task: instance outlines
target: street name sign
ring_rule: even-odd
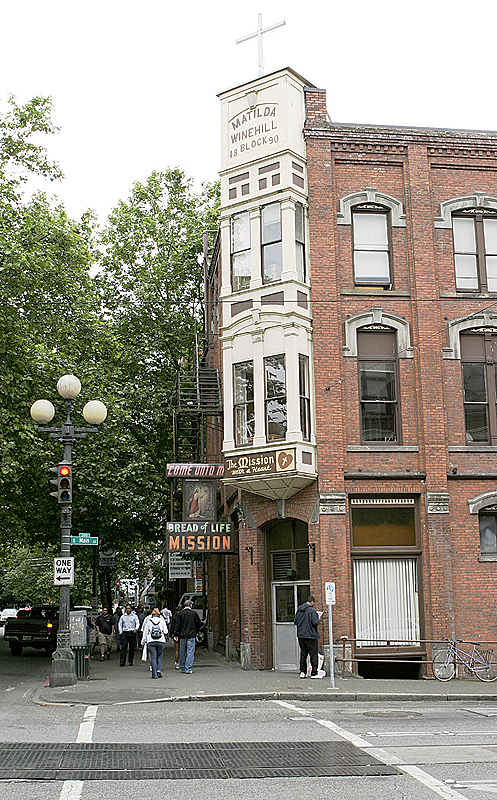
[[[97,546],[99,542],[98,537],[94,537],[89,534],[82,533],[82,534],[71,536],[71,545],[90,545]]]
[[[67,585],[74,585],[74,557],[56,557],[54,560],[54,585],[58,586]]]

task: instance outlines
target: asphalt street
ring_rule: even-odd
[[[44,684],[51,662],[44,654],[28,651],[14,659],[0,640],[0,770],[10,759],[27,765],[24,774],[2,778],[0,785],[1,800],[109,800],[124,791],[137,800],[148,800],[157,793],[180,800],[200,795],[204,798],[251,800],[263,796],[272,800],[303,800],[323,796],[345,800],[409,799],[483,800],[497,796],[497,701],[494,684],[482,698],[479,685],[469,682],[447,701],[446,686],[434,684],[443,693],[426,692],[425,682],[420,681],[420,699],[413,700],[411,690],[402,699],[385,685],[381,701],[372,695],[362,701],[335,698],[324,685],[318,700],[312,698],[307,681],[298,681],[298,676],[282,675],[279,692],[258,701],[248,694],[206,701],[207,694],[190,697],[190,702],[179,702],[186,677],[178,674],[168,662],[162,679],[164,699],[151,696],[128,701],[131,686],[156,688],[145,663],[119,670],[116,660],[92,665],[93,677],[83,689],[70,687],[62,700],[60,690],[53,699]],[[74,765],[83,753],[88,768],[83,779],[71,777],[71,768],[62,781],[36,775],[49,747],[52,754],[70,746]],[[235,665],[229,667],[203,651],[197,658],[197,681],[214,686],[214,678],[227,689],[231,681],[243,681],[244,673]],[[298,754],[305,745],[307,754],[328,754],[326,764],[343,762],[342,775],[312,775]],[[239,768],[252,778],[209,777],[209,770],[231,753]],[[174,754],[177,767],[174,779],[146,777]],[[271,777],[252,777],[262,759],[267,761],[276,746],[278,753]],[[101,703],[85,702],[84,693],[93,694],[92,684],[101,686]],[[289,758],[297,775],[278,775]],[[143,769],[139,779],[134,779],[129,765],[137,761]],[[364,698],[368,693],[368,681],[360,681]],[[201,763],[206,747],[212,761]],[[202,776],[195,777],[192,763]],[[391,774],[366,774],[374,770]],[[290,699],[292,685],[296,696]]]

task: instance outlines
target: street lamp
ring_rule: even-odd
[[[74,427],[71,418],[72,401],[80,394],[81,384],[78,378],[73,375],[65,375],[57,382],[57,390],[60,396],[66,400],[67,417],[64,425],[59,428],[46,426],[53,418],[56,410],[50,401],[43,399],[37,401],[31,406],[30,413],[33,420],[38,423],[38,432],[49,434],[50,438],[60,440],[64,446],[63,464],[55,469],[62,475],[66,473],[69,477],[69,489],[65,491],[59,487],[59,492],[53,492],[61,506],[61,558],[70,558],[70,546],[72,523],[72,446],[78,439],[85,438],[88,433],[97,432],[99,426],[107,417],[107,410],[104,404],[97,400],[88,402],[83,409],[83,416],[90,427]],[[70,585],[61,585],[60,590],[59,623],[57,638],[57,646],[52,658],[52,667],[49,683],[51,687],[71,685],[77,682],[74,657],[70,644],[70,627],[69,623],[70,603]]]

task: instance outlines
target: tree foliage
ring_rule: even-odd
[[[63,207],[49,202],[43,193],[27,199],[22,190],[30,174],[58,180],[61,171],[48,157],[39,137],[53,132],[50,99],[37,97],[21,107],[10,97],[8,112],[0,116],[0,308],[0,405],[2,420],[0,439],[0,543],[14,542],[29,549],[59,547],[60,509],[49,496],[49,467],[62,459],[62,445],[39,435],[28,413],[33,401],[45,396],[58,407],[54,425],[62,425],[66,415],[61,400],[57,404],[56,383],[61,375],[72,371],[82,382],[83,392],[74,404],[73,423],[84,424],[79,412],[86,401],[98,398],[107,404],[110,415],[99,433],[78,441],[73,449],[74,476],[74,532],[88,532],[120,548],[125,564],[136,563],[135,552],[147,554],[140,569],[153,562],[170,505],[164,467],[172,454],[172,402],[179,365],[191,360],[195,333],[201,325],[203,270],[196,255],[202,251],[202,231],[217,228],[218,185],[207,185],[198,192],[179,168],[154,173],[143,183],[135,183],[128,199],[119,202],[100,234],[90,211],[79,220],[70,220]],[[10,551],[9,559],[24,559],[23,550]],[[86,569],[81,547],[75,554]],[[0,552],[0,564],[5,561],[4,548]]]

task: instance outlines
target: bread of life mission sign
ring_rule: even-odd
[[[231,523],[227,522],[168,522],[166,530],[166,549],[170,552],[194,552],[207,553],[211,552],[222,553],[234,552],[234,543]]]
[[[226,478],[242,477],[257,477],[272,474],[292,471],[296,469],[295,449],[287,449],[283,450],[268,451],[225,458],[225,472],[224,474]]]

